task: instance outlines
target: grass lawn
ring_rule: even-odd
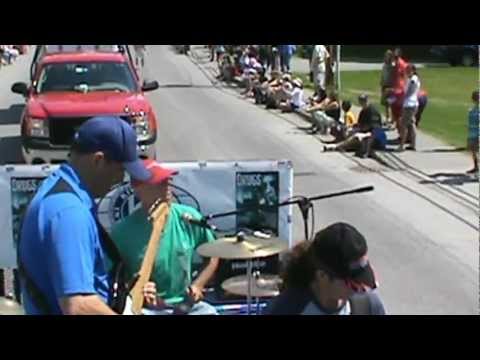
[[[419,73],[422,83],[422,87],[429,93],[429,103],[422,118],[421,129],[441,139],[454,146],[465,147],[467,135],[467,112],[473,105],[470,99],[472,91],[479,87],[479,70],[475,68],[447,67],[438,68],[431,68],[419,69]],[[342,87],[341,98],[350,99],[354,104],[359,94],[364,92],[368,94],[376,105],[383,110],[380,106],[380,91],[379,87],[380,71],[362,71],[358,72],[342,72]],[[300,75],[308,87],[312,88],[312,84],[308,81],[308,76]]]

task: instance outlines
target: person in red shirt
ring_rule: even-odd
[[[401,118],[404,98],[405,86],[407,77],[406,74],[406,70],[408,66],[408,62],[402,57],[402,51],[399,47],[394,50],[394,62],[395,66],[394,77],[394,90],[392,96],[392,105],[391,103],[392,119],[393,122],[396,126],[397,130],[399,130],[399,122]]]
[[[402,57],[402,51],[400,48],[396,48],[394,51],[395,74],[394,88],[398,88],[403,90],[405,88],[406,74],[406,70],[408,66],[408,62]]]

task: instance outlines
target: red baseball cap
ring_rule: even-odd
[[[178,174],[178,171],[166,168],[156,161],[151,159],[147,159],[143,161],[144,165],[148,172],[150,172],[151,176],[148,180],[144,181],[132,181],[132,185],[135,187],[143,184],[154,185],[158,185],[169,180],[173,176]]]

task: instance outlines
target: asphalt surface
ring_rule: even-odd
[[[373,171],[366,170],[358,164],[340,154],[321,153],[321,147],[318,141],[297,128],[305,125],[293,115],[279,116],[247,103],[233,91],[216,88],[199,68],[188,57],[176,54],[168,45],[149,46],[144,78],[158,80],[163,88],[149,95],[159,118],[158,158],[162,161],[212,160],[288,159],[294,162],[295,174],[294,192],[298,195],[311,196],[373,184],[377,189],[372,193],[328,200],[316,204],[315,221],[317,230],[338,221],[351,223],[365,235],[370,247],[370,256],[381,281],[380,293],[390,314],[478,314],[479,307],[478,244],[478,231],[409,190],[395,184],[381,174],[387,174],[401,184],[407,181],[400,174],[387,171],[370,159],[365,162]],[[22,97],[9,93],[12,82],[28,79],[28,57],[23,57],[16,65],[0,70],[0,85],[3,90],[0,94],[0,163],[18,161],[20,157],[18,138],[19,130],[17,116],[22,104]],[[300,214],[296,211],[294,233],[297,239],[302,239],[303,229]],[[478,224],[478,214],[472,214],[463,209],[461,215]],[[451,204],[452,211],[461,211],[452,199]],[[428,192],[418,184],[411,184],[412,188],[416,186],[428,196]],[[442,204],[448,204],[448,199],[441,198]]]

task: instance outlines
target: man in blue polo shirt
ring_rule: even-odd
[[[44,181],[32,201],[26,213],[22,228],[18,255],[25,274],[21,279],[23,299],[26,314],[33,315],[50,314],[87,315],[112,315],[116,314],[108,305],[111,299],[110,290],[111,279],[105,262],[106,256],[105,237],[98,225],[96,205],[94,199],[104,197],[114,185],[122,183],[125,169],[134,180],[147,181],[151,175],[138,157],[136,135],[132,127],[120,118],[105,117],[91,119],[83,125],[75,135],[69,163],[64,164]],[[144,290],[146,303],[154,303],[156,296],[154,284],[149,284]]]

